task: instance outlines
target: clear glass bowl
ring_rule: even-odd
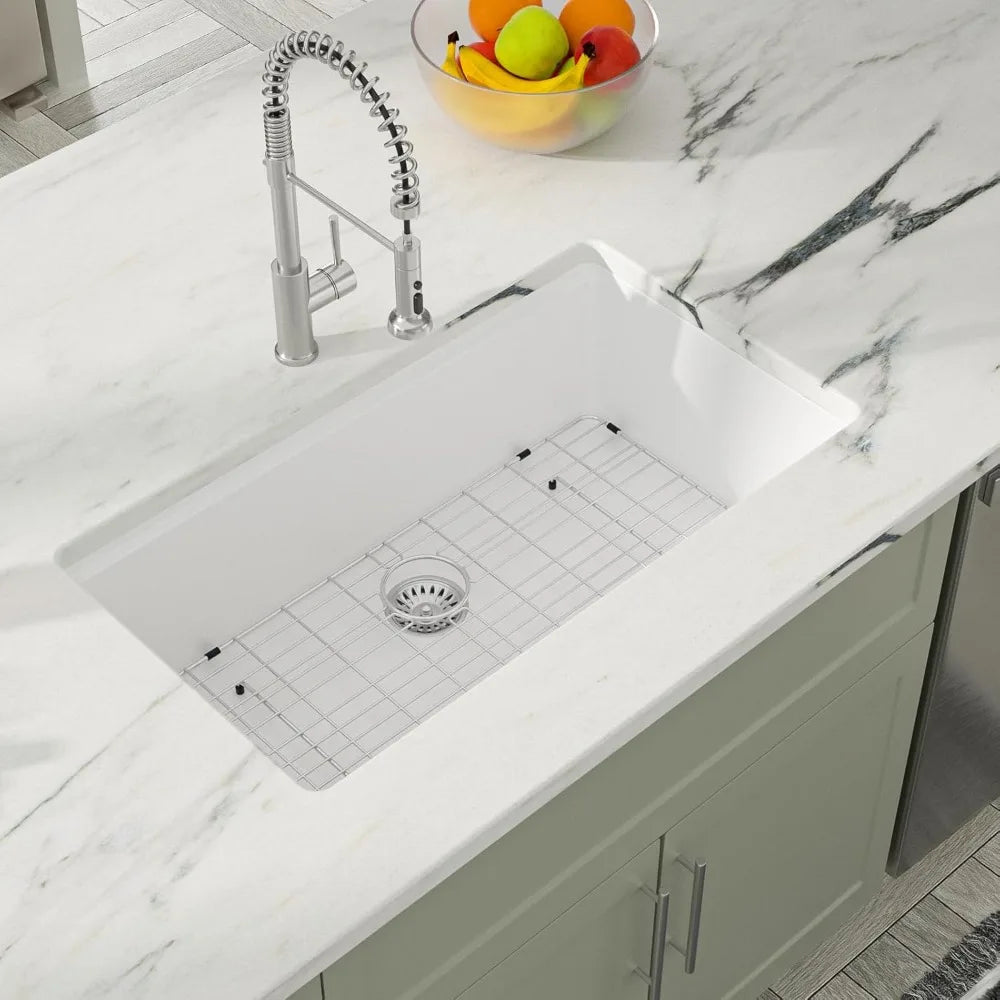
[[[477,137],[502,148],[535,153],[554,153],[576,147],[607,131],[622,118],[644,82],[649,66],[649,59],[658,38],[657,16],[647,0],[629,0],[635,16],[634,40],[642,58],[627,72],[607,82],[569,92],[539,95],[492,91],[450,76],[440,68],[446,50],[448,33],[458,30],[462,44],[479,40],[468,21],[467,0],[420,0],[411,19],[411,35],[421,75],[433,98],[448,115]],[[563,0],[544,0],[544,6],[558,14]]]

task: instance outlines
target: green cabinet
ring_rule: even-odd
[[[954,514],[951,503],[823,595],[723,672],[339,960],[324,973],[325,1000],[486,1000],[494,996],[577,1000],[646,997],[646,986],[632,968],[649,969],[654,905],[640,885],[670,893],[669,937],[664,963],[663,1000],[752,998],[816,945],[875,892],[885,861]],[[691,874],[676,859],[708,861],[697,960],[693,974],[682,971],[690,900]],[[663,849],[659,874],[649,863]]]
[[[669,948],[665,957],[663,994],[671,1000],[731,1000],[736,997],[755,997],[869,899],[883,877],[900,785],[932,632],[929,627],[665,834],[663,884],[671,892],[670,937],[685,946],[689,928],[692,879],[684,863],[701,857],[706,864],[696,960],[692,973],[685,973],[683,955]]]
[[[654,906],[649,893],[657,884],[668,902],[661,989],[664,1000],[722,1000],[756,996],[803,952],[798,945],[828,934],[874,890],[881,878],[895,810],[895,797],[931,635],[927,629],[733,780],[461,995],[461,1000],[645,1000],[648,986],[635,970],[648,971],[654,948]],[[703,864],[702,892],[696,893],[693,870]],[[688,937],[692,913],[697,917],[696,938]],[[686,963],[689,941],[694,961]]]

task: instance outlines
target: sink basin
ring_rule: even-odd
[[[817,390],[809,399],[709,337],[681,303],[639,289],[659,287],[639,270],[588,247],[577,248],[442,333],[401,355],[397,370],[320,419],[148,520],[88,552],[78,543],[62,556],[67,571],[294,779],[310,789],[326,788],[621,582],[734,505],[836,433],[851,417],[851,407],[839,396]]]

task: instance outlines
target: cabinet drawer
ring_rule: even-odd
[[[332,966],[325,975],[327,996],[366,1000],[452,1000],[697,807],[932,621],[954,516],[951,503],[841,582],[799,615],[463,867]]]

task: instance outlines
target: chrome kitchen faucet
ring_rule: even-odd
[[[312,329],[312,313],[357,288],[355,271],[341,256],[339,217],[343,217],[394,254],[396,304],[388,319],[388,332],[402,340],[412,340],[429,332],[433,322],[423,304],[420,241],[411,231],[411,222],[419,216],[419,181],[406,127],[398,122],[398,110],[387,105],[389,94],[376,92],[378,77],[366,78],[367,62],[358,62],[355,50],[345,50],[344,43],[317,31],[299,31],[279,40],[269,54],[263,78],[263,115],[266,144],[265,166],[271,191],[276,251],[271,267],[277,332],[275,355],[280,362],[291,367],[310,364],[319,351]],[[394,242],[295,174],[287,84],[292,66],[302,57],[315,58],[339,72],[379,122],[377,131],[387,136],[384,146],[390,153],[392,189],[390,209],[393,216],[402,221],[402,234]],[[301,189],[333,211],[329,219],[334,262],[309,274],[308,264],[301,254],[295,188]]]

